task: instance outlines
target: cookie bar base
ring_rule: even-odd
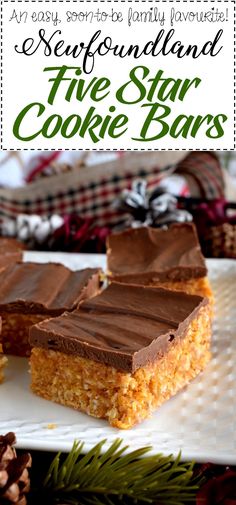
[[[0,354],[0,385],[3,382],[4,378],[4,369],[7,363],[7,358],[5,356],[1,356]]]
[[[45,314],[44,315],[32,314],[8,313],[1,313],[2,321],[2,332],[0,336],[0,341],[4,353],[19,356],[25,357],[30,356],[31,349],[29,343],[29,328],[33,325],[47,318]]]
[[[184,281],[171,281],[156,283],[153,284],[153,286],[158,287],[162,287],[166,289],[181,291],[184,291],[189,294],[200,295],[198,296],[206,297],[213,302],[213,295],[208,278],[206,277],[201,277],[199,278],[186,280]]]
[[[145,366],[132,373],[128,373],[100,363],[77,356],[67,355],[59,352],[37,348],[33,348],[31,358],[32,391],[43,398],[71,407],[95,417],[107,419],[112,426],[123,429],[127,429],[149,417],[155,409],[185,386],[203,370],[210,358],[211,312],[209,304],[200,309],[197,317],[192,320],[184,337],[171,343],[168,351],[153,363]]]

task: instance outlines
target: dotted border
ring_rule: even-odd
[[[0,9],[0,145],[1,151],[3,148],[3,4],[1,0]]]
[[[3,151],[90,151],[112,151],[145,151],[143,152],[152,151],[201,151],[236,151],[236,0],[0,0],[0,150]],[[122,148],[107,149],[103,148],[87,148],[83,149],[73,148],[58,149],[54,148],[49,149],[47,148],[40,148],[36,149],[32,148],[18,148],[16,149],[12,148],[8,149],[3,147],[3,3],[62,3],[68,3],[183,3],[234,3],[234,53],[233,57],[234,75],[234,147],[229,149],[227,148],[208,149],[210,148],[194,149],[181,148],[171,149],[141,148],[130,148],[126,149]]]

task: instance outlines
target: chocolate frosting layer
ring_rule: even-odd
[[[75,309],[82,300],[97,293],[99,285],[99,269],[86,269],[73,272],[61,264],[49,263],[45,264],[29,263],[17,263],[0,273],[0,312],[19,312],[58,315],[66,310],[69,311]]]
[[[195,227],[192,223],[180,224],[173,225],[167,230],[144,227],[136,229],[129,229],[123,232],[113,234],[108,237],[107,248],[107,256],[108,270],[112,279],[120,282],[146,285],[161,281],[180,281],[195,278],[204,277],[207,273],[205,261],[201,251]]]
[[[165,353],[175,340],[184,336],[191,320],[195,317],[202,306],[208,303],[207,299],[179,292],[155,288],[150,288],[112,283],[99,295],[81,304],[78,310],[71,313],[66,313],[57,318],[44,321],[32,327],[30,331],[30,346],[44,348],[80,356],[100,362],[131,373],[143,366],[154,361]]]

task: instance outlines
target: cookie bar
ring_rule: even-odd
[[[1,344],[0,347],[0,385],[3,382],[4,378],[4,369],[7,363],[7,358],[1,354]]]
[[[181,290],[191,294],[196,294],[213,300],[213,296],[207,276],[207,270],[204,258],[201,251],[195,227],[191,222],[186,224],[176,224],[167,229],[158,229],[147,227],[143,227],[135,229],[129,229],[120,233],[114,233],[108,237],[107,248],[107,260],[109,275],[112,281],[124,283],[137,284],[148,286],[162,287],[166,289],[177,290]]]
[[[7,361],[7,359],[6,357],[2,355],[2,347],[0,343],[0,385],[3,382],[4,378],[4,369],[6,365]],[[1,317],[0,319],[0,333],[1,335],[1,330],[2,324]]]
[[[2,332],[0,339],[4,353],[22,356],[26,356],[30,354],[29,337],[29,327],[36,323],[50,317],[55,317],[61,314],[65,311],[71,311],[75,309],[81,301],[98,293],[99,289],[99,269],[87,269],[79,271],[72,271],[60,264],[48,263],[49,264],[26,263],[17,263],[0,273],[0,314],[2,318]]]
[[[22,244],[18,241],[12,238],[6,238],[0,237],[0,271],[11,265],[12,265],[17,262],[22,261],[23,257],[23,255],[24,245]]]
[[[46,399],[71,407],[95,417],[107,419],[112,426],[124,429],[129,428],[150,416],[154,410],[185,386],[204,369],[210,357],[211,321],[209,299],[181,292],[112,283],[99,295],[81,304],[78,310],[40,323],[30,329],[30,342],[32,347],[31,362],[32,388],[33,392]]]

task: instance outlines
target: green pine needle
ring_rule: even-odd
[[[171,456],[165,456],[158,454],[153,456],[147,455],[151,448],[147,447],[126,453],[128,446],[121,447],[123,440],[117,439],[106,451],[102,452],[106,439],[92,448],[87,454],[83,455],[83,443],[75,442],[71,451],[63,462],[60,452],[53,461],[43,484],[44,492],[50,499],[50,504],[77,505],[133,505],[137,503],[141,504],[170,505],[181,505],[194,502],[200,484],[193,475],[194,463],[181,463],[180,455],[175,459]]]

